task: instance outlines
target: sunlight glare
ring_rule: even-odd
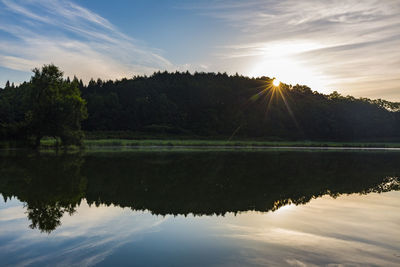
[[[277,79],[275,79],[277,78],[273,79],[273,84],[276,88],[277,87],[279,86],[281,82]]]
[[[261,55],[254,60],[252,68],[250,67],[247,74],[254,77],[269,76],[279,77],[279,79],[285,83],[294,85],[297,84],[309,85],[314,90],[318,90],[325,93],[332,81],[320,70],[313,67],[312,63],[307,60],[303,57],[303,53],[319,48],[320,46],[316,44],[300,43],[295,43],[287,44],[283,43],[275,44],[267,43],[263,49],[260,49]]]

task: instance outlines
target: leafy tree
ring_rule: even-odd
[[[68,145],[73,144],[80,145],[84,134],[81,130],[81,121],[87,117],[86,102],[81,98],[77,81],[71,82],[63,80],[63,73],[54,64],[44,65],[41,70],[37,68],[33,69],[34,75],[31,79],[31,85],[30,102],[31,110],[26,115],[26,119],[28,123],[30,132],[35,140],[35,146],[38,146],[42,137],[46,136],[59,137],[64,145]]]
[[[8,79],[5,85],[5,89],[6,89],[10,88],[10,83]]]

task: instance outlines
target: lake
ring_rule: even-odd
[[[0,150],[0,266],[198,266],[303,266],[338,265],[363,266],[400,266],[400,151],[384,151],[281,149],[171,149],[165,148],[131,149],[110,149],[70,153],[57,153],[53,151],[34,152],[22,150]]]

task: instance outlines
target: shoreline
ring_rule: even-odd
[[[312,141],[259,141],[239,140],[235,141],[217,140],[212,140],[190,139],[186,140],[172,139],[142,139],[138,140],[128,139],[87,139],[83,141],[84,148],[154,148],[201,149],[282,149],[305,150],[305,149],[320,150],[330,150],[334,149],[347,150],[391,150],[395,151],[400,150],[400,143],[394,142],[334,142]],[[56,144],[55,140],[49,139],[41,141],[40,148],[55,148]]]
[[[330,141],[325,142],[321,141],[255,141],[243,140],[239,141],[213,140],[189,139],[188,140],[168,139],[141,139],[137,140],[131,139],[87,139],[83,141],[83,149],[118,148],[135,148],[139,149],[143,148],[156,149],[164,148],[169,149],[230,149],[280,149],[303,150],[383,150],[400,151],[400,142],[334,142]],[[28,148],[27,145],[10,142],[1,142],[0,149],[20,149]],[[39,149],[53,149],[57,148],[55,139],[45,139],[41,141]],[[75,146],[79,150],[80,148]]]
[[[169,139],[143,139],[139,140],[131,139],[84,139],[84,145],[88,147],[95,146],[124,146],[135,147],[133,146],[142,147],[146,146],[169,147],[229,147],[272,148],[277,147],[296,148],[324,148],[328,147],[338,148],[340,147],[347,148],[400,148],[400,143],[394,142],[347,142],[301,141],[262,141],[240,140],[235,141],[217,140],[187,139],[189,140]],[[41,143],[42,146],[54,146],[55,142],[52,140],[43,140]]]

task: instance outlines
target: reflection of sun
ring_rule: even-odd
[[[280,81],[279,80],[275,78],[273,81],[273,85],[276,87],[278,87],[280,85]]]
[[[280,213],[286,212],[292,210],[292,208],[295,206],[291,204],[287,204],[287,205],[277,208],[278,209],[274,211]]]

